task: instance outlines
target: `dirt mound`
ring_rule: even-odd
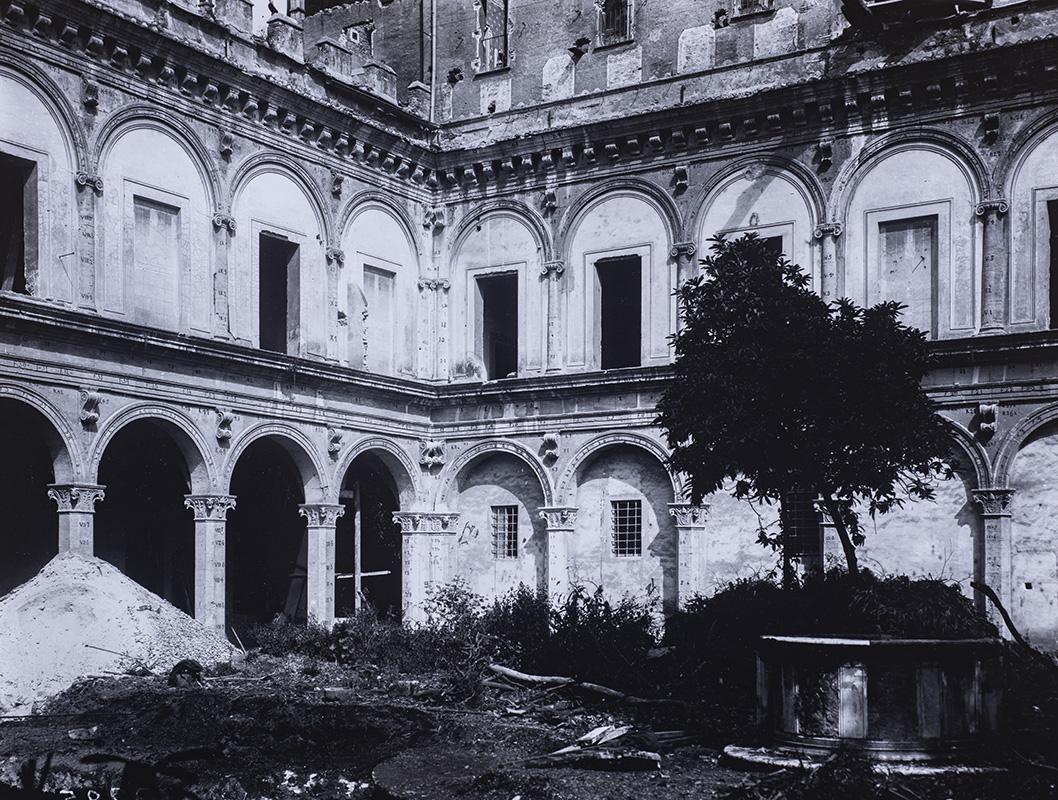
[[[64,553],[51,560],[36,576],[0,599],[0,714],[28,713],[33,703],[61,691],[81,676],[124,671],[141,663],[156,673],[166,670],[181,659],[192,658],[205,665],[231,660],[232,649],[221,633],[210,630],[129,578],[108,562],[92,557]]]

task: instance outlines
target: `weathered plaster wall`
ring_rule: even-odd
[[[1056,321],[1049,306],[1051,245],[1055,232],[1050,229],[1047,207],[1048,202],[1058,199],[1058,138],[1052,122],[1023,154],[1013,173],[1009,195],[1011,202],[1010,320],[1013,330],[1054,327]]]
[[[703,573],[705,581],[701,589],[702,594],[710,595],[737,579],[761,576],[774,572],[780,567],[780,554],[756,542],[761,525],[772,534],[777,530],[778,512],[775,506],[759,505],[735,498],[732,493],[733,484],[703,499],[709,506],[705,529],[704,568]]]

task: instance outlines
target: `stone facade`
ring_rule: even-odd
[[[774,556],[755,544],[759,513],[721,492],[690,509],[654,422],[654,403],[668,380],[677,283],[692,275],[712,235],[752,230],[775,239],[824,297],[907,302],[909,320],[930,332],[939,361],[927,384],[959,439],[958,477],[939,489],[937,502],[905,506],[870,530],[863,561],[880,569],[990,582],[1032,640],[1054,648],[1058,631],[1058,523],[1054,523],[1058,358],[1051,285],[1058,220],[1058,82],[1052,60],[1058,13],[1050,2],[998,0],[986,12],[872,32],[851,28],[837,1],[636,0],[625,31],[602,31],[605,4],[583,0],[510,0],[505,41],[477,4],[397,0],[305,14],[298,2],[255,37],[250,2],[0,0],[0,167],[22,214],[23,266],[0,296],[0,414],[25,463],[43,453],[44,473],[11,471],[5,506],[19,506],[3,545],[20,555],[0,591],[59,549],[98,553],[100,541],[121,540],[127,571],[216,627],[277,612],[331,621],[348,580],[374,601],[372,581],[391,581],[409,618],[421,617],[429,587],[460,577],[490,597],[523,582],[561,594],[574,582],[658,598],[665,610],[736,577],[774,568]],[[604,371],[606,269],[636,264],[630,366]],[[503,342],[489,318],[488,286],[513,298]],[[618,541],[616,515],[634,512],[639,538]],[[162,472],[176,489],[148,491]]]

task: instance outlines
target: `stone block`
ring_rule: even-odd
[[[267,27],[266,40],[270,48],[289,57],[298,62],[304,62],[303,30],[302,26],[292,19],[280,14],[275,14],[268,20]]]
[[[611,89],[640,83],[642,79],[642,49],[639,45],[635,47],[609,53],[607,57],[607,88]]]

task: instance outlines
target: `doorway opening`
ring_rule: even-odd
[[[479,278],[476,280],[479,298],[479,309],[478,328],[480,332],[479,349],[485,366],[486,378],[492,380],[516,376],[518,368],[518,277],[516,272]]]
[[[300,300],[299,284],[300,256],[298,245],[277,234],[262,231],[259,236],[259,340],[261,349],[296,355],[298,351]]]

